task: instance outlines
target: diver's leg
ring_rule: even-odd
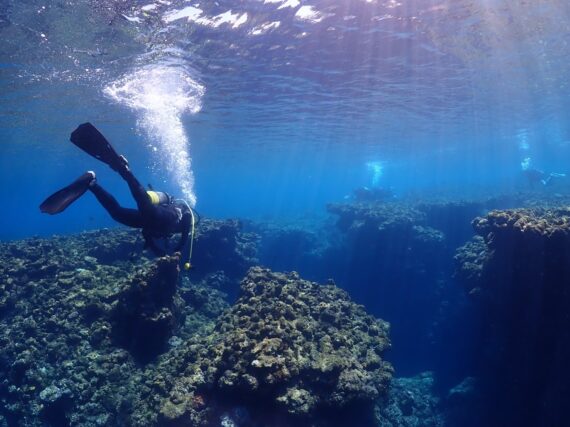
[[[132,195],[136,202],[139,210],[143,215],[149,215],[154,211],[154,207],[144,187],[140,183],[128,167],[126,164],[124,169],[118,171],[122,178],[126,181],[128,185]]]
[[[100,203],[108,212],[114,220],[122,224],[130,227],[139,228],[143,228],[143,223],[141,214],[137,209],[122,208],[114,197],[95,182],[88,188],[95,196]]]

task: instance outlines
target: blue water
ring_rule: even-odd
[[[117,225],[88,193],[61,215],[42,215],[38,208],[43,199],[87,170],[95,170],[99,182],[126,206],[135,206],[124,182],[111,169],[72,146],[68,136],[81,123],[91,121],[128,160],[139,181],[191,201],[203,217],[250,219],[264,221],[327,218],[326,203],[345,201],[355,188],[365,186],[391,189],[396,198],[444,196],[453,199],[478,198],[529,190],[520,165],[529,158],[533,166],[544,171],[570,174],[570,30],[570,2],[559,0],[411,0],[258,0],[217,2],[74,0],[55,2],[3,0],[0,4],[0,198],[2,205],[0,240],[71,233]],[[433,360],[421,366],[401,354],[414,351],[404,346],[399,354],[403,373],[411,375],[440,364],[462,366],[463,360]],[[352,296],[379,317],[385,308],[371,289],[359,289]],[[543,191],[548,194],[565,193],[570,189],[570,177]],[[326,273],[307,269],[306,273],[324,281]]]
[[[283,217],[321,211],[325,202],[340,200],[356,186],[373,184],[366,162],[378,161],[384,164],[381,184],[398,192],[433,190],[464,193],[512,188],[522,184],[519,174],[521,160],[530,156],[538,168],[566,172],[569,147],[568,120],[567,2],[539,2],[497,1],[480,4],[468,2],[419,1],[370,1],[292,3],[260,1],[206,4],[191,10],[188,2],[71,2],[49,5],[39,2],[3,2],[0,11],[1,48],[0,91],[2,145],[0,198],[18,209],[4,209],[3,224],[1,239],[66,232],[112,224],[88,196],[59,219],[40,216],[36,207],[46,194],[88,169],[94,169],[105,184],[128,202],[127,189],[106,170],[67,142],[70,133],[80,122],[93,121],[129,160],[140,178],[175,193],[184,185],[175,174],[163,174],[167,145],[179,143],[190,159],[198,210],[209,216]],[[138,72],[165,69],[178,71],[204,90],[193,94],[170,115],[156,98],[151,114],[110,96],[106,89],[130,79]],[[153,114],[160,110],[167,117],[177,116],[184,141],[167,134],[173,125],[163,121],[157,129],[147,131]],[[170,95],[183,85],[178,80],[168,83],[163,92]],[[136,87],[122,94],[132,101]]]

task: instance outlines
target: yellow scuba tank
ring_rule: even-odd
[[[149,197],[153,205],[163,205],[170,204],[172,201],[171,196],[166,193],[157,191],[147,190],[147,194]]]

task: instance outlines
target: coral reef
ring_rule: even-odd
[[[167,341],[181,320],[182,306],[183,301],[181,297],[175,298],[178,284],[179,266],[179,256],[168,256],[160,259],[145,272],[138,272],[131,280],[127,281],[118,294],[111,312],[111,320],[113,340],[119,345],[127,349],[139,362],[147,362],[164,351]],[[96,314],[98,308],[95,304],[91,310]]]
[[[201,278],[216,270],[223,271],[225,276],[233,280],[236,292],[239,287],[239,282],[243,277],[250,266],[257,264],[257,257],[256,236],[249,233],[241,233],[241,223],[236,220],[217,221],[206,219],[202,219],[197,230],[192,262],[193,266],[193,277]]]
[[[468,291],[474,295],[491,296],[495,304],[512,297],[511,292],[520,292],[524,286],[529,285],[536,289],[535,284],[552,279],[562,279],[547,276],[554,273],[565,273],[559,269],[568,261],[568,249],[570,242],[570,209],[539,209],[520,209],[500,211],[492,211],[486,216],[473,219],[473,227],[478,236],[457,250],[456,259],[458,267],[457,274],[468,287]],[[517,290],[510,289],[509,286],[519,286]]]
[[[567,313],[570,302],[568,287],[570,276],[570,210],[563,208],[549,209],[538,208],[494,211],[473,221],[474,230],[481,236],[459,250],[456,258],[458,263],[458,277],[462,279],[469,293],[477,303],[482,321],[480,363],[479,372],[480,386],[488,398],[483,416],[487,416],[486,425],[566,425],[570,420],[564,404],[570,397],[570,371],[566,362],[570,357],[570,325]]]
[[[383,393],[392,373],[391,366],[380,357],[389,346],[388,325],[366,314],[362,307],[351,302],[345,292],[333,286],[322,286],[301,280],[297,274],[282,275],[254,267],[242,283],[242,295],[235,305],[219,319],[215,329],[221,334],[221,341],[213,353],[219,353],[218,370],[224,374],[218,379],[218,386],[223,389],[247,390],[265,396],[276,394],[276,399],[290,414],[309,415],[318,406],[344,406],[356,401],[372,401]]]
[[[296,274],[283,275],[253,267],[242,282],[240,299],[230,308],[226,291],[232,287],[235,275],[251,260],[242,255],[239,236],[228,242],[227,222],[216,228],[213,222],[198,235],[238,264],[226,274],[227,257],[197,257],[201,270],[198,275],[180,273],[177,255],[151,260],[145,258],[136,232],[108,230],[71,236],[0,243],[0,385],[0,423],[22,426],[140,426],[167,425],[177,426],[250,425],[285,425],[288,419],[310,424],[325,414],[345,414],[353,408],[364,409],[372,416],[374,401],[385,393],[393,370],[381,357],[389,345],[387,324],[366,314],[363,307],[351,302],[344,290],[301,280]],[[116,243],[116,255],[111,244],[99,250],[92,247],[92,241]]]
[[[0,320],[0,412],[11,425],[104,425],[111,421],[110,412],[120,413],[122,407],[133,394],[130,384],[134,377],[134,365],[126,351],[109,347],[111,324],[106,318],[111,310],[111,303],[118,292],[114,285],[143,264],[121,263],[124,246],[120,247],[115,265],[100,264],[90,254],[87,243],[106,234],[112,240],[117,237],[108,232],[84,234],[75,238],[34,239],[0,245],[0,256],[3,261],[0,271],[0,282],[5,284],[2,293],[9,305]]]
[[[480,324],[480,340],[454,354],[469,331],[459,312],[467,313],[462,289],[450,288],[453,246],[468,240],[467,218],[499,203],[514,203],[512,198],[478,202],[413,202],[392,199],[383,202],[331,204],[328,211],[339,220],[333,228],[325,220],[318,228],[303,222],[292,224],[248,224],[244,233],[240,222],[203,220],[196,232],[192,271],[180,271],[177,255],[150,260],[138,231],[102,230],[73,236],[0,243],[0,394],[0,426],[273,426],[364,426],[376,423],[387,426],[441,426],[444,415],[449,425],[567,425],[570,421],[564,406],[570,398],[570,329],[568,321],[570,265],[570,210],[563,207],[493,211],[472,221],[477,236],[456,251],[456,279],[463,283]],[[445,373],[457,369],[440,389],[454,388],[437,398],[432,374],[392,379],[393,369],[384,356],[392,340],[395,344],[391,355],[404,372],[423,370],[439,331],[454,327],[441,351]],[[296,273],[279,274],[256,266],[259,257],[268,266],[291,270],[301,266],[301,276],[324,282],[332,276],[352,297],[329,281],[324,286],[303,279]],[[389,341],[387,323],[372,316],[350,298],[366,304],[367,310],[392,322]],[[464,373],[468,357],[479,357],[477,371]],[[537,199],[521,197],[515,201],[538,207]],[[552,196],[552,206],[566,199]]]
[[[471,241],[466,243],[457,249],[456,254],[454,258],[457,266],[455,276],[465,287],[470,295],[476,295],[481,292],[480,286],[482,282],[483,269],[487,261],[492,254],[485,243],[483,237],[479,236],[474,236]]]
[[[424,214],[413,206],[403,203],[352,203],[334,204],[327,205],[327,211],[338,216],[337,226],[344,231],[351,229],[358,229],[362,228],[384,230],[400,229],[422,223],[425,219]]]
[[[207,401],[221,397],[234,403],[248,405],[254,413],[262,407],[269,412],[282,411],[284,417],[293,417],[298,420],[294,424],[313,421],[317,415],[328,411],[348,411],[355,406],[372,408],[374,401],[384,394],[392,374],[392,367],[381,358],[389,344],[387,324],[366,314],[362,307],[351,302],[345,292],[333,286],[322,286],[302,280],[294,273],[287,275],[273,273],[268,270],[257,267],[251,269],[242,283],[240,299],[216,321],[216,325],[205,346],[196,344],[187,346],[188,354],[178,356],[181,361],[193,361],[182,370],[191,374],[177,379],[167,400],[162,403],[161,416],[165,423],[174,424],[197,418],[196,397],[201,395]],[[170,367],[177,366],[182,362],[170,362]]]
[[[398,364],[399,372],[408,375],[427,370],[439,369],[432,361],[437,360],[442,370],[449,374],[445,380],[448,387],[467,374],[464,370],[473,354],[467,331],[473,329],[469,301],[453,280],[469,272],[465,269],[454,277],[453,256],[457,247],[473,237],[472,219],[494,207],[537,203],[538,198],[531,194],[502,195],[464,200],[438,197],[426,200],[422,192],[421,198],[369,197],[354,197],[343,202],[328,205],[329,217],[313,219],[304,217],[287,223],[246,223],[245,227],[260,236],[258,256],[261,264],[277,271],[297,271],[305,278],[320,282],[331,280],[350,293],[354,300],[365,305],[371,313],[392,323],[391,336],[394,346],[391,356]],[[481,270],[477,267],[482,260],[472,259],[470,275],[476,280]],[[484,245],[477,253],[481,257],[488,256]]]
[[[143,342],[158,344],[152,351],[153,356],[162,351],[159,361],[192,337],[207,334],[217,316],[228,306],[227,295],[215,286],[228,286],[229,279],[222,274],[226,260],[222,257],[209,264],[213,272],[202,267],[203,279],[190,282],[191,273],[178,280],[178,259],[174,257],[161,258],[152,263],[142,251],[142,240],[139,232],[119,229],[82,233],[78,235],[0,243],[0,391],[0,422],[21,426],[61,426],[134,425],[137,419],[149,420],[156,418],[156,407],[142,405],[150,412],[133,415],[140,402],[150,402],[153,386],[147,382],[154,374],[154,364],[141,365],[137,355]],[[202,237],[216,243],[207,230],[202,230]],[[217,230],[213,221],[208,230]],[[232,259],[241,259],[238,252]]]
[[[378,425],[384,427],[441,427],[446,426],[444,417],[440,410],[440,400],[434,392],[434,381],[433,373],[429,372],[425,372],[417,376],[409,378],[397,378],[393,379],[388,393],[384,400],[384,404],[378,407],[377,413]]]

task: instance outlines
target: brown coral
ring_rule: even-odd
[[[216,328],[219,338],[209,353],[218,372],[217,388],[237,393],[247,392],[252,396],[272,396],[275,403],[294,415],[311,415],[320,406],[344,407],[353,403],[371,402],[384,392],[392,375],[392,367],[382,359],[383,352],[389,348],[388,324],[366,314],[362,306],[353,303],[345,292],[334,286],[323,286],[300,279],[296,273],[285,275],[256,267],[251,269],[242,283],[242,295],[235,305],[219,319]]]

